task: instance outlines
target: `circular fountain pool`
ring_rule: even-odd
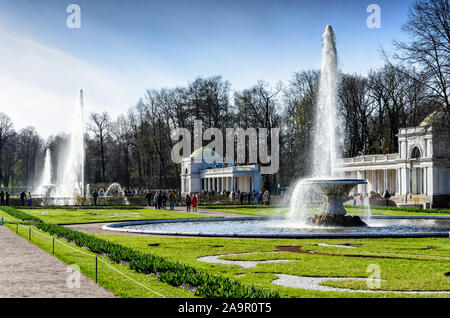
[[[368,227],[336,227],[310,226],[301,221],[295,221],[284,218],[273,218],[253,217],[231,218],[189,219],[123,222],[106,225],[103,228],[109,230],[162,235],[201,236],[257,238],[303,238],[326,237],[334,238],[345,237],[421,237],[449,237],[450,227],[450,216],[373,216],[369,219],[363,219]]]

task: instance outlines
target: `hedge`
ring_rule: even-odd
[[[434,208],[430,209],[414,208],[402,207],[382,206],[370,206],[371,211],[372,210],[381,210],[398,211],[416,213],[441,213],[450,214],[450,209],[436,209]],[[354,207],[356,206],[350,205],[345,205],[345,207]]]

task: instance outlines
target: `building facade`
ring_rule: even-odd
[[[262,178],[259,165],[255,164],[251,165],[236,165],[225,157],[220,156],[214,151],[206,147],[201,147],[193,152],[189,157],[183,159],[181,163],[181,191],[183,194],[188,193],[198,193],[203,191],[220,193],[225,192],[229,192],[234,193],[239,191],[244,192],[260,191],[262,186]]]
[[[364,193],[379,196],[387,190],[393,195],[390,199],[393,205],[403,205],[418,206],[426,208],[450,208],[450,140],[448,116],[445,111],[436,111],[429,116],[417,127],[400,129],[398,136],[398,153],[362,156],[344,159],[338,163],[337,171],[348,177],[368,180],[368,185],[360,185],[354,189],[354,193]]]

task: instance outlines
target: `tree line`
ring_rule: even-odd
[[[221,76],[199,77],[181,87],[157,89],[150,89],[125,113],[113,119],[107,112],[87,114],[85,140],[85,183],[97,184],[118,182],[127,187],[179,188],[180,165],[171,161],[171,150],[174,142],[171,138],[172,129],[181,127],[193,130],[194,120],[202,120],[204,128],[215,127],[222,129],[231,127],[280,129],[280,168],[277,174],[264,177],[265,188],[270,188],[277,184],[287,186],[300,177],[308,174],[311,161],[309,149],[315,132],[313,122],[319,86],[320,71],[316,70],[295,71],[287,83],[280,83],[273,87],[261,80],[250,87],[232,93],[231,84]],[[449,97],[450,69],[450,13],[448,0],[418,0],[410,9],[408,21],[402,28],[409,36],[409,42],[394,42],[396,49],[391,55],[383,52],[386,62],[383,67],[371,70],[366,74],[339,74],[338,104],[339,114],[342,118],[340,132],[345,136],[343,154],[347,157],[385,152],[394,153],[398,151],[397,134],[400,128],[416,126],[432,111],[441,109],[448,114],[450,109]],[[29,185],[38,178],[43,166],[45,151],[49,147],[52,153],[52,162],[56,163],[69,136],[62,134],[43,140],[32,126],[16,131],[12,122],[6,114],[0,112],[0,183],[6,187],[14,185]]]

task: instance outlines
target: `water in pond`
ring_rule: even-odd
[[[365,233],[385,235],[406,233],[404,234],[438,232],[442,233],[450,231],[450,218],[445,219],[375,219],[365,220],[368,225],[367,227],[331,227],[309,226],[300,221],[298,222],[287,221],[284,219],[221,220],[215,221],[210,220],[204,221],[163,222],[120,226],[120,229],[144,232],[172,234],[229,235],[253,235],[257,236],[276,235],[326,234],[361,234]]]

